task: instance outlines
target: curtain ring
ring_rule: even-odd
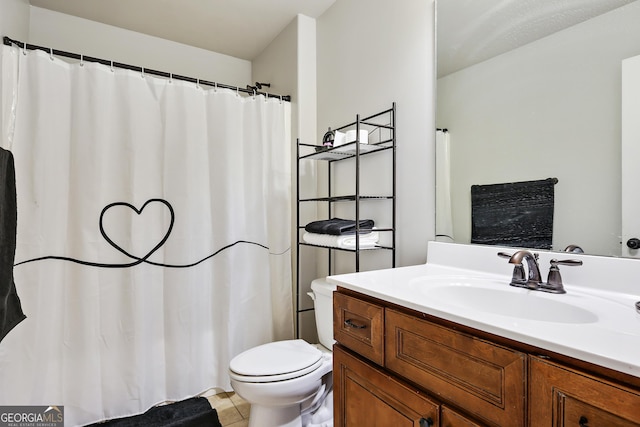
[[[145,72],[144,67],[141,67],[141,76],[144,80],[145,76]]]
[[[27,44],[25,43],[23,43],[22,48],[22,52],[25,57],[27,54]]]
[[[240,88],[236,87],[236,96],[240,97],[239,96],[239,89]]]
[[[114,72],[114,67],[113,60],[111,60],[110,63],[110,68],[111,72]]]
[[[80,58],[80,66],[83,67],[84,65],[83,59],[83,55],[81,53]]]
[[[200,86],[200,80],[198,77],[196,80],[196,88],[198,88],[199,90]]]
[[[217,82],[214,82],[214,93],[217,93],[218,85],[217,87]]]
[[[265,104],[268,100],[269,96],[268,92],[265,92]]]
[[[170,73],[169,79],[169,83],[172,83],[173,81],[172,73]]]
[[[282,95],[279,96],[280,100],[280,104],[282,104],[283,100]]]
[[[50,58],[53,62],[54,58],[53,55],[53,51],[51,47],[50,50]]]

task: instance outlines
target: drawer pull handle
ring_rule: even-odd
[[[350,319],[346,319],[344,322],[344,324],[348,327],[354,328],[357,329],[365,329],[366,327],[366,325],[359,325],[355,323]]]
[[[581,416],[579,420],[579,426],[582,427],[588,427],[588,420],[585,416]]]
[[[434,423],[431,417],[427,418],[421,418],[419,424],[420,422],[420,427],[431,427],[435,424]]]

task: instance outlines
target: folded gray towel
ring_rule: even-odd
[[[356,233],[356,220],[349,220],[338,218],[331,218],[333,219],[316,221],[310,223],[305,226],[305,230],[310,233],[321,234],[339,235],[352,234]],[[370,233],[374,226],[374,221],[369,219],[359,220],[359,233]]]

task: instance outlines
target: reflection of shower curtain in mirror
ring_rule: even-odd
[[[436,135],[436,241],[450,242],[454,241],[451,201],[450,151],[450,133],[446,130],[437,130]]]
[[[40,51],[24,52],[4,45],[2,53],[3,78],[2,147],[11,151],[15,157],[18,216],[15,280],[27,318],[0,342],[0,405],[64,405],[66,425],[75,425],[142,412],[160,402],[193,396],[216,386],[229,391],[228,360],[243,350],[272,340],[292,338],[293,330],[290,261],[290,105],[275,98],[237,96],[236,92],[203,88],[190,82],[172,81],[93,63],[70,64]]]

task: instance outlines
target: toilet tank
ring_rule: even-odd
[[[320,278],[312,281],[311,285],[312,293],[310,293],[314,301],[315,315],[316,324],[319,341],[322,345],[331,350],[334,342],[333,337],[333,292],[337,289],[336,285],[328,283],[325,278]]]

